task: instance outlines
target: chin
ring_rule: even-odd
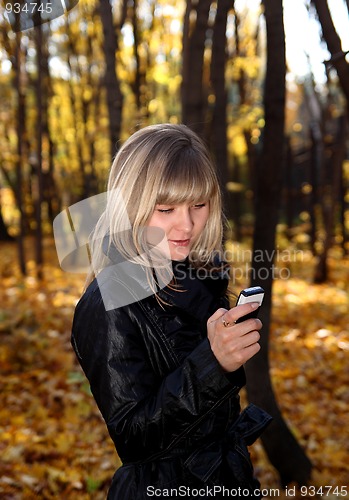
[[[188,257],[189,253],[189,251],[188,250],[185,250],[181,251],[171,252],[171,260],[175,261],[179,261],[184,260]]]

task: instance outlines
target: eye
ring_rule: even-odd
[[[172,208],[156,208],[157,212],[161,213],[168,214],[172,213],[174,209]]]
[[[202,208],[206,206],[206,203],[198,203],[200,204],[196,204],[195,203],[194,208],[198,209]]]

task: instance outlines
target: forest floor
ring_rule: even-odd
[[[84,278],[81,274],[64,273],[59,267],[53,242],[47,238],[45,244],[43,278],[40,282],[35,277],[33,241],[27,240],[28,276],[24,279],[19,273],[15,244],[1,244],[0,335],[0,498],[4,500],[37,499],[104,499],[111,478],[119,461],[104,424],[94,403],[85,379],[74,357],[70,344],[70,334],[73,311],[83,286]],[[339,250],[333,250],[329,259],[330,275],[327,284],[317,285],[312,283],[314,260],[305,252],[293,260],[279,256],[279,264],[285,268],[274,284],[270,353],[271,375],[276,396],[284,418],[313,464],[312,478],[307,489],[301,489],[290,484],[287,491],[281,490],[276,471],[269,463],[259,439],[251,448],[255,471],[264,489],[272,489],[266,498],[316,498],[338,499],[349,495],[349,349],[349,260],[341,258]],[[236,290],[248,284],[242,272],[233,285]],[[243,405],[248,404],[243,393]]]

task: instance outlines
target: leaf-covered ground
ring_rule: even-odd
[[[52,241],[46,240],[44,278],[41,283],[35,279],[35,264],[30,260],[28,277],[23,279],[18,272],[15,244],[1,244],[0,333],[0,498],[5,500],[30,499],[104,499],[111,478],[119,462],[102,420],[89,392],[89,388],[74,358],[70,344],[70,329],[74,307],[83,287],[83,276],[65,273],[60,270]],[[330,281],[324,285],[314,285],[311,281],[314,263],[308,254],[282,265],[289,269],[289,278],[275,281],[270,357],[272,378],[279,405],[287,422],[313,463],[312,486],[333,486],[319,495],[339,499],[333,487],[349,485],[349,262],[340,258],[339,252],[333,251],[330,261]],[[277,474],[269,463],[259,441],[251,448],[255,470],[264,488],[279,488]],[[27,240],[27,254],[33,259],[33,241]],[[242,275],[236,286],[248,284]],[[290,498],[286,494],[279,489],[279,498]]]

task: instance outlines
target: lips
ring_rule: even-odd
[[[169,240],[173,245],[177,246],[181,246],[185,247],[189,245],[190,241],[190,239],[186,239],[184,240]]]

